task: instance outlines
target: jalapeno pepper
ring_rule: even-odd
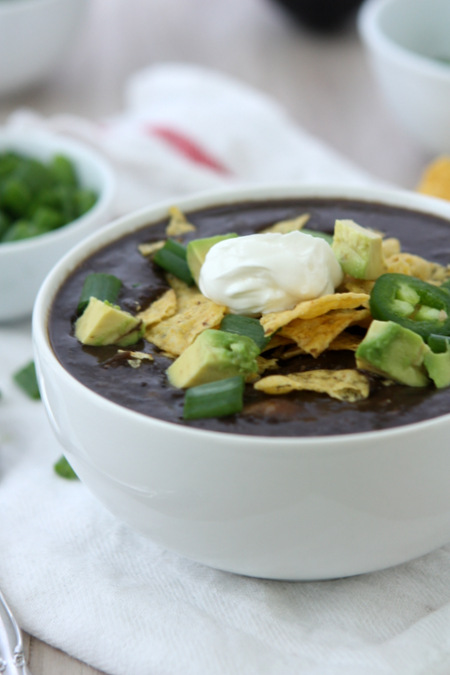
[[[405,275],[392,273],[387,273],[378,278],[372,290],[370,301],[370,307],[373,318],[384,321],[393,321],[413,331],[426,338],[431,334],[444,335],[450,335],[450,295],[449,291],[435,286],[419,279]]]

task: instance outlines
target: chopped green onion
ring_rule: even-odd
[[[91,297],[114,304],[116,301],[122,286],[122,281],[113,275],[102,273],[92,273],[85,278],[77,309],[77,314],[82,314],[88,304]]]
[[[165,243],[163,247],[156,252],[153,258],[154,262],[161,267],[189,285],[194,285],[194,280],[186,260],[186,247],[173,240],[169,239]]]
[[[32,361],[13,374],[13,379],[18,386],[31,398],[35,400],[40,400],[40,393],[37,380],[35,366],[34,362]]]
[[[261,352],[265,348],[270,340],[270,338],[265,337],[263,328],[261,324],[257,319],[243,315],[239,315],[227,314],[222,320],[220,327],[221,330],[228,332],[246,336],[254,340]]]
[[[183,412],[183,419],[189,419],[220,417],[230,415],[240,412],[243,408],[244,378],[240,375],[217,381],[196,386],[186,390]]]
[[[434,353],[443,353],[450,350],[450,336],[446,336],[437,334],[430,334],[427,340],[428,345]]]
[[[55,463],[53,468],[57,475],[63,478],[70,480],[76,480],[79,478],[75,472],[65,457],[66,456],[61,456],[59,460]]]
[[[302,228],[300,231],[306,234],[308,234],[315,237],[324,239],[328,243],[332,246],[333,240],[333,235],[324,232],[312,230],[306,228]]]

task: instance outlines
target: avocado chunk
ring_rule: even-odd
[[[332,248],[344,272],[349,275],[359,279],[376,280],[385,270],[385,266],[382,245],[382,236],[374,231],[362,227],[352,220],[336,220],[335,224]]]
[[[244,376],[257,372],[258,367],[256,358],[259,354],[259,349],[255,342],[249,337],[214,329],[207,329],[201,333],[189,347],[174,361],[167,371],[169,382],[177,388],[187,388],[240,375]]]
[[[385,322],[374,319],[365,337],[356,350],[356,362],[359,369],[377,373],[395,381],[414,387],[425,387],[429,382],[424,365],[424,357],[429,352],[429,348],[418,334],[392,321]]]
[[[212,246],[221,241],[239,236],[235,233],[230,233],[225,235],[217,235],[212,237],[196,239],[188,243],[187,248],[187,256],[186,260],[191,273],[198,287],[201,268],[208,252]]]
[[[135,343],[143,336],[142,322],[131,314],[108,302],[91,297],[87,306],[83,313],[77,320],[75,324],[75,336],[82,344],[94,346],[113,345],[125,347]]]
[[[444,388],[450,386],[450,349],[448,344],[446,351],[441,353],[435,353],[431,351],[427,352],[424,357],[424,364],[429,376],[437,388]]]

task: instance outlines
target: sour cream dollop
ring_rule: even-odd
[[[313,299],[333,292],[343,279],[343,272],[329,244],[323,239],[296,230],[287,234],[273,233],[263,233],[227,239],[217,243],[208,252],[200,271],[199,288],[204,295],[218,304],[227,306],[231,313],[252,315],[290,309],[303,300]]]

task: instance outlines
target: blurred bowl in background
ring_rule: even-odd
[[[10,150],[22,155],[46,161],[57,155],[63,155],[72,161],[81,187],[89,188],[97,194],[97,201],[86,213],[59,228],[44,234],[17,241],[0,242],[0,322],[15,320],[30,316],[39,286],[52,266],[75,244],[107,222],[111,215],[115,184],[114,175],[108,164],[99,155],[82,144],[54,134],[33,131],[25,132],[14,132],[2,131],[0,135],[0,153]]]
[[[440,154],[450,152],[450,0],[367,0],[360,10],[358,18],[359,33],[368,53],[377,80],[393,114],[405,130],[424,148],[431,152]]]
[[[0,0],[0,95],[13,93],[27,87],[41,82],[56,68],[62,57],[73,43],[87,10],[89,0]]]

